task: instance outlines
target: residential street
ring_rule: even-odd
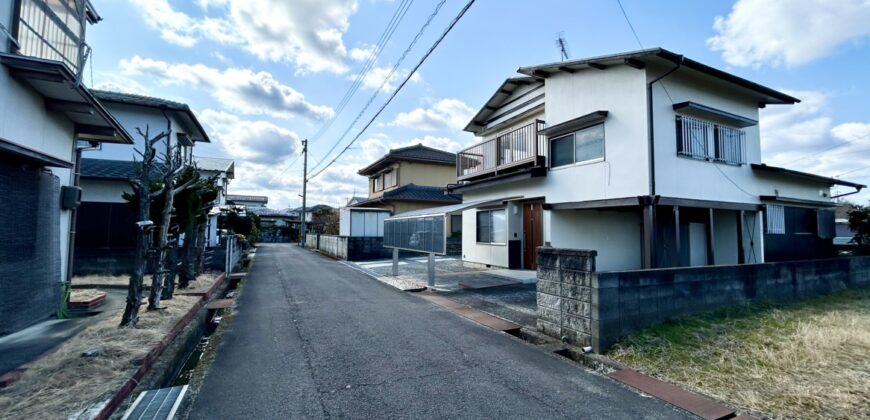
[[[341,417],[364,418],[680,418],[689,416],[658,400],[642,396],[609,379],[594,374],[554,355],[547,354],[506,335],[490,330],[407,293],[385,286],[338,262],[288,244],[269,244],[259,247],[255,263],[242,290],[235,317],[218,350],[217,356],[195,401],[189,417],[199,419],[232,418],[318,418]]]

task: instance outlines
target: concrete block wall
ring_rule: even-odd
[[[537,293],[538,329],[543,333],[578,346],[589,346],[592,342],[592,306],[593,302],[592,279],[595,269],[596,251],[563,249],[544,247],[539,247],[537,251],[538,272]]]
[[[362,261],[376,259],[386,259],[392,257],[392,250],[383,247],[383,237],[351,237],[332,235],[324,235],[308,234],[306,240],[306,247],[319,250],[321,252],[337,259],[355,261]]]

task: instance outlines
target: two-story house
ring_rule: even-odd
[[[389,216],[417,210],[461,203],[462,199],[460,194],[450,194],[446,192],[446,186],[456,182],[456,154],[418,144],[410,146],[393,149],[373,163],[358,171],[358,174],[368,178],[368,198],[348,203],[347,210],[342,212],[342,224],[349,232],[355,230],[377,232],[375,236],[383,236],[383,219]],[[461,229],[461,215],[455,215],[448,223],[448,232],[455,233]],[[366,225],[378,225],[373,229],[353,229],[354,225],[361,226],[363,220],[367,220]],[[375,209],[386,210],[390,213],[369,211]]]
[[[61,307],[63,283],[69,281],[74,218],[80,195],[76,173],[82,149],[109,143],[131,144],[133,140],[129,134],[82,82],[83,69],[89,52],[85,39],[87,25],[99,22],[100,17],[87,0],[17,0],[0,2],[0,195],[4,200],[0,217],[0,335],[14,331],[49,317]]]
[[[460,203],[461,197],[445,193],[445,186],[456,182],[456,154],[417,144],[410,146],[391,150],[375,162],[358,171],[359,174],[368,178],[368,198],[350,205],[352,207],[378,208],[390,210],[394,215],[413,210]]]
[[[832,256],[833,218],[831,186],[841,185],[860,190],[864,185],[762,164],[758,121],[760,107],[797,103],[798,99],[666,50],[660,48],[520,68],[521,77],[507,78],[465,128],[483,140],[457,154],[457,182],[448,191],[462,193],[466,203],[487,202],[487,207],[467,209],[463,214],[463,260],[493,266],[536,268],[535,247],[547,244],[557,247],[598,250],[597,267],[600,271],[665,267],[752,263]]]
[[[128,132],[133,133],[133,145],[109,145],[85,150],[80,172],[82,193],[82,202],[76,221],[75,263],[74,274],[112,273],[119,274],[130,272],[136,241],[136,224],[138,216],[123,198],[123,193],[132,191],[128,181],[136,177],[138,153],[144,151],[144,139],[137,131],[145,132],[147,127],[149,136],[153,138],[162,132],[170,132],[169,136],[155,145],[160,166],[168,145],[179,150],[186,164],[194,164],[193,150],[196,143],[209,142],[208,135],[188,105],[164,99],[125,93],[95,90],[91,91]],[[216,215],[214,226],[210,226],[206,233],[216,232]],[[217,166],[228,167],[226,161]]]

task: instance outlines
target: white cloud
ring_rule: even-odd
[[[238,45],[263,60],[292,63],[300,73],[325,71],[341,74],[348,70],[344,62],[348,52],[342,38],[349,27],[349,17],[357,11],[358,5],[356,0],[296,0],[292,2],[281,0],[197,0],[198,4],[205,13],[219,13],[217,17],[194,17],[174,9],[167,0],[130,0],[150,27],[159,31],[162,38],[167,42],[184,47],[191,47],[202,39],[206,39],[227,45]]]
[[[713,25],[717,35],[708,39],[707,44],[714,51],[721,52],[724,60],[732,65],[744,67],[748,66],[759,67],[765,65],[774,66],[799,66],[832,54],[842,45],[850,41],[870,36],[870,2],[863,0],[808,0],[794,1],[772,0],[738,0],[727,17],[717,17]]]
[[[407,77],[409,71],[400,69],[390,74],[392,67],[381,67],[375,66],[363,77],[362,86],[365,89],[374,90],[379,88],[384,92],[390,92],[395,89],[397,83]],[[422,82],[422,79],[418,72],[411,76],[410,81],[414,83]],[[357,75],[350,76],[350,80],[356,80]]]
[[[367,44],[360,47],[355,47],[350,50],[349,57],[353,60],[359,62],[363,62],[370,59],[375,54],[376,50],[376,46]]]
[[[300,148],[298,134],[267,121],[257,121],[243,120],[234,115],[224,112],[207,109],[200,113],[199,117],[207,128],[211,137],[217,142],[227,155],[244,162],[259,164],[278,165],[295,155]]]
[[[762,110],[760,118],[761,137],[763,162],[775,165],[826,176],[835,176],[859,168],[870,166],[870,123],[850,122],[835,125],[832,119],[824,113],[828,106],[828,95],[822,92],[812,91],[785,91],[789,94],[803,99],[802,103],[791,106],[770,106]],[[870,171],[857,171],[843,175],[843,179],[866,184],[870,181]],[[853,201],[866,202],[870,197],[870,193],[864,193],[848,198]]]
[[[128,76],[147,75],[155,77],[164,85],[182,85],[195,87],[206,90],[226,108],[245,114],[261,114],[284,118],[300,116],[314,120],[324,120],[330,118],[334,113],[331,107],[312,104],[306,101],[304,95],[287,85],[275,80],[271,74],[266,72],[254,72],[248,69],[230,68],[220,70],[200,64],[171,64],[166,62],[135,56],[131,59],[120,60],[121,73]]]
[[[108,80],[106,81],[102,81],[93,86],[94,89],[101,90],[131,94],[145,95],[149,94],[146,88],[137,82],[130,80]]]
[[[425,131],[450,130],[460,130],[470,121],[474,114],[474,110],[463,102],[457,99],[441,99],[429,108],[417,108],[408,112],[399,113],[390,125],[400,126]]]

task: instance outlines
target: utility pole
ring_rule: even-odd
[[[306,210],[307,180],[307,168],[308,140],[305,138],[302,142],[303,148],[303,174],[302,197],[301,230],[300,228],[301,246],[305,248],[306,238]]]

